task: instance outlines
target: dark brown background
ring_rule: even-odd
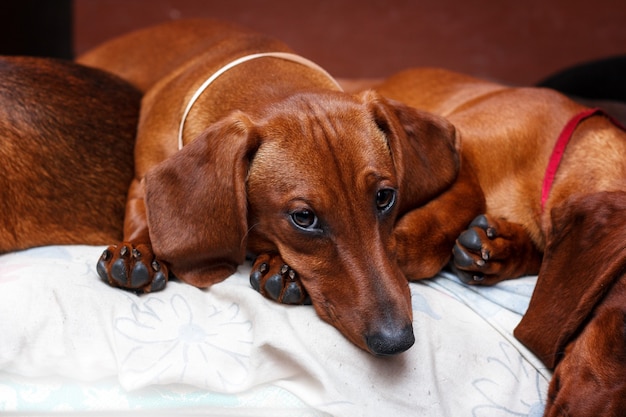
[[[42,27],[51,25],[53,17],[36,20],[33,16],[43,7],[56,7],[57,22],[66,15],[71,29],[64,39],[69,43],[69,53],[79,54],[105,40],[133,29],[171,19],[191,17],[212,17],[230,20],[277,37],[285,41],[301,54],[317,62],[337,77],[380,77],[409,66],[441,66],[481,76],[518,84],[534,83],[557,70],[576,64],[609,56],[626,54],[626,3],[622,0],[412,0],[275,0],[271,1],[253,0],[63,0],[48,1],[22,0],[18,3],[4,2],[0,9],[3,21],[10,21],[12,28],[2,30],[5,40],[0,42],[0,53],[6,53],[7,36],[14,38],[42,30],[41,37],[49,43],[55,35],[53,31]],[[7,4],[19,4],[23,12],[7,11]],[[49,9],[45,16],[53,16]]]

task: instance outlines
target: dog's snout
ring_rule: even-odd
[[[400,328],[385,327],[379,331],[371,334],[366,337],[366,342],[369,349],[373,354],[383,356],[393,355],[401,353],[409,349],[414,344],[415,340],[412,325],[410,325]]]

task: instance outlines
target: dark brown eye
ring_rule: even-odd
[[[389,211],[394,205],[396,201],[396,190],[390,188],[386,188],[378,191],[376,195],[376,202],[377,208],[381,213],[385,213]]]
[[[316,229],[318,221],[317,217],[313,211],[307,209],[291,212],[291,219],[294,225],[301,229],[308,230]]]

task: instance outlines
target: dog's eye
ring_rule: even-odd
[[[387,189],[382,189],[377,192],[376,197],[376,203],[377,207],[380,212],[385,213],[391,209],[394,205],[396,201],[396,190],[389,188],[385,188]]]
[[[318,221],[317,217],[313,211],[306,209],[301,210],[297,211],[291,213],[291,219],[294,224],[299,228],[309,230],[317,228]]]

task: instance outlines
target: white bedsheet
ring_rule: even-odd
[[[163,292],[140,296],[108,287],[97,278],[95,264],[104,247],[72,246],[49,246],[0,256],[0,414],[41,414],[52,411],[81,412],[96,410],[112,414],[147,411],[152,415],[172,415],[181,414],[263,416],[401,416],[456,417],[541,416],[550,372],[511,335],[527,306],[535,281],[535,276],[506,282],[492,288],[467,287],[448,273],[434,279],[411,284],[416,342],[410,350],[396,357],[376,358],[355,347],[333,328],[319,319],[311,306],[285,306],[266,300],[249,287],[249,266],[242,266],[237,274],[205,291],[172,281]]]

